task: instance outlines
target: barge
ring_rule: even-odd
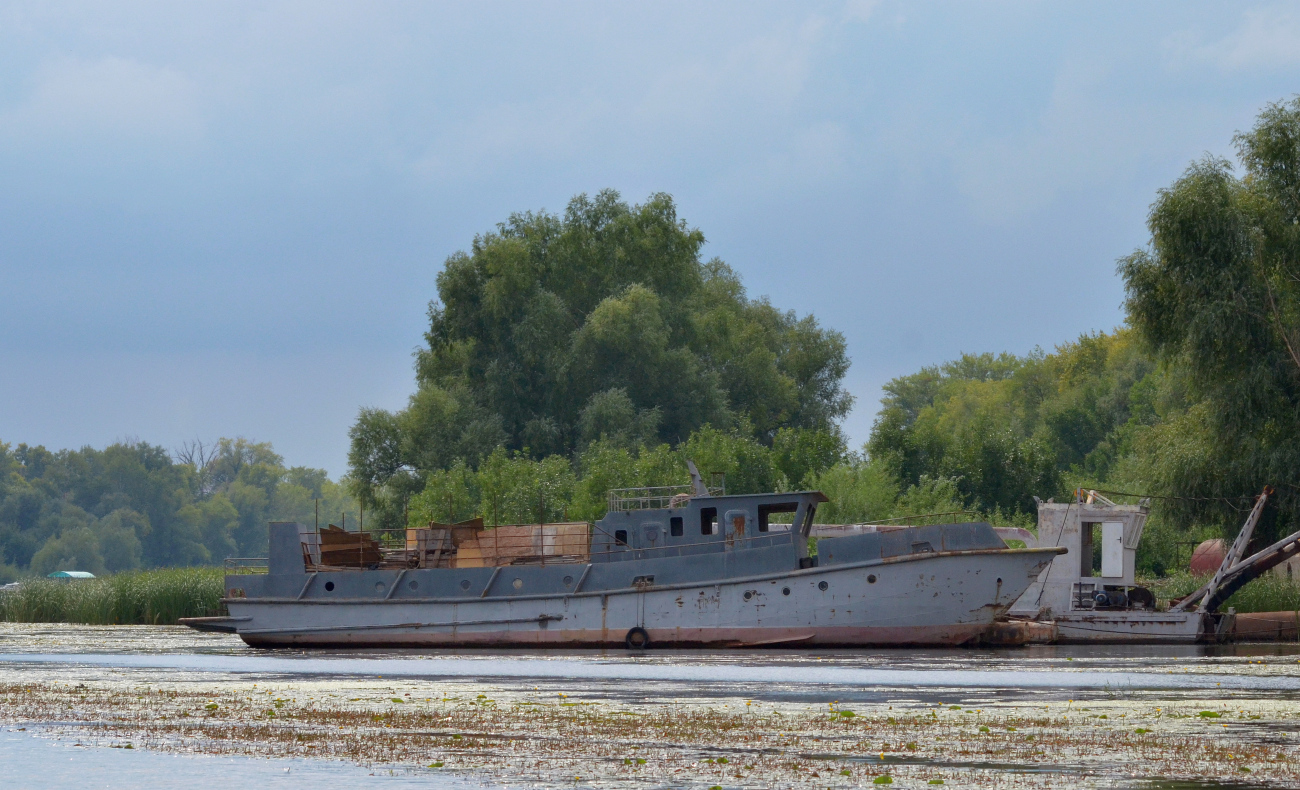
[[[528,647],[687,646],[697,647],[962,645],[978,642],[1064,548],[1009,548],[987,523],[944,524],[819,540],[812,555],[808,539],[818,505],[828,500],[817,491],[729,496],[706,488],[692,466],[692,485],[682,489],[611,492],[608,514],[594,524],[486,528],[474,523],[413,531],[404,551],[382,551],[363,533],[309,530],[296,523],[272,522],[266,573],[236,573],[225,576],[227,617],[182,620],[196,629],[234,633],[251,646]]]

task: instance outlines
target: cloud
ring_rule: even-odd
[[[724,151],[708,167],[726,171],[732,158],[741,158],[757,144],[766,162],[791,161],[801,173],[810,163],[822,169],[842,158],[843,127],[801,114],[818,55],[826,45],[830,24],[822,15],[810,14],[758,28],[727,41],[724,37],[697,52],[681,52],[653,44],[629,53],[604,70],[567,85],[545,86],[530,96],[481,104],[462,116],[445,116],[431,126],[428,144],[413,159],[412,170],[426,181],[480,177],[497,170],[518,168],[520,162],[589,160],[597,170],[635,150],[639,165],[651,168],[695,156],[698,151]]]
[[[1167,38],[1165,45],[1169,62],[1176,67],[1190,64],[1209,63],[1225,71],[1280,68],[1300,64],[1300,16],[1290,7],[1263,8],[1244,11],[1242,22],[1237,28],[1220,39],[1206,43],[1202,37],[1188,30]]]
[[[90,136],[154,141],[161,139],[192,136],[203,129],[193,82],[175,69],[156,67],[119,57],[105,57],[96,60],[64,59],[48,61],[37,69],[28,95],[16,105],[0,111],[0,128],[12,138],[40,141],[45,139]]]

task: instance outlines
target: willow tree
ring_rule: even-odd
[[[1300,522],[1300,354],[1300,99],[1267,106],[1252,130],[1234,137],[1243,172],[1239,177],[1230,162],[1209,157],[1193,164],[1171,187],[1161,191],[1149,215],[1150,246],[1120,261],[1120,271],[1126,283],[1128,318],[1166,362],[1182,371],[1194,405],[1182,418],[1160,430],[1152,478],[1166,493],[1195,499],[1174,500],[1169,510],[1184,522],[1212,517],[1234,522],[1239,516],[1233,499],[1271,484],[1279,487],[1278,510],[1282,525]]]
[[[704,425],[737,431],[770,446],[782,428],[833,434],[852,401],[840,384],[849,364],[842,335],[820,327],[814,318],[780,310],[764,298],[750,299],[735,272],[720,260],[701,260],[704,234],[680,220],[671,197],[660,193],[633,207],[609,190],[573,198],[562,217],[545,212],[516,214],[447,260],[437,279],[438,298],[430,304],[426,345],[416,354],[416,392],[403,412],[363,411],[353,429],[350,459],[356,492],[383,518],[398,522],[398,504],[423,487],[427,473],[462,460],[473,466],[499,447],[534,458],[556,455],[573,458],[589,443],[602,439],[630,445],[679,444]]]

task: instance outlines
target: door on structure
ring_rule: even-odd
[[[1119,578],[1125,576],[1123,534],[1124,524],[1120,522],[1103,522],[1101,526],[1101,543],[1100,576],[1106,578]]]

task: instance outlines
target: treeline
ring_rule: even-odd
[[[1122,329],[1110,334],[1091,334],[1058,348],[1054,354],[1034,353],[1022,358],[1007,354],[964,355],[958,360],[890,381],[867,447],[869,456],[902,484],[915,484],[924,479],[949,479],[968,506],[1010,514],[1032,514],[1035,510],[1034,497],[1057,497],[1085,485],[1103,485],[1123,490],[1144,488],[1143,469],[1152,460],[1143,453],[1150,431],[1168,420],[1171,412],[1186,410],[1186,401],[1176,381],[1144,350],[1132,329]]]
[[[98,574],[149,568],[219,563],[229,556],[265,556],[268,519],[313,521],[318,499],[322,520],[340,521],[346,511],[355,520],[358,506],[342,486],[329,480],[325,470],[286,466],[269,444],[224,438],[211,448],[195,442],[174,452],[142,442],[114,444],[102,450],[90,448],[52,452],[40,446],[0,444],[0,579],[7,581],[27,573],[45,574],[55,570],[82,570]]]

